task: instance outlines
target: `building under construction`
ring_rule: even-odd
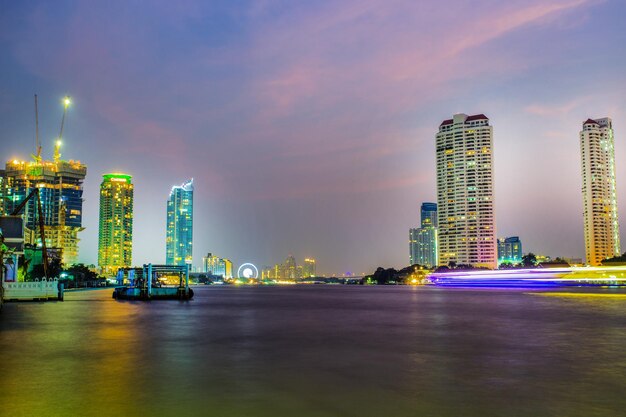
[[[63,99],[64,108],[60,131],[55,144],[53,161],[43,160],[41,155],[42,151],[39,139],[37,97],[35,95],[36,151],[32,161],[13,160],[6,163],[5,171],[0,171],[0,214],[10,214],[28,196],[34,188],[38,189],[42,207],[42,214],[45,231],[45,242],[47,247],[60,249],[63,264],[69,265],[77,263],[78,255],[79,232],[83,230],[82,224],[83,184],[86,174],[86,166],[78,161],[66,161],[61,159],[60,147],[62,143],[63,131],[67,110],[71,102],[69,96]],[[37,202],[31,198],[23,209],[25,230],[24,243],[36,247],[41,243],[40,228],[37,227]]]
[[[52,161],[34,161],[28,162],[15,160],[7,162],[5,170],[2,174],[3,212],[8,213],[12,212],[17,205],[28,196],[33,187],[39,188],[46,232],[46,246],[62,249],[62,262],[67,265],[77,263],[79,238],[78,233],[84,229],[82,226],[83,182],[86,175],[86,166],[77,161],[64,161],[56,158]],[[26,230],[24,243],[36,245],[40,238],[36,222],[37,210],[35,200],[30,200],[24,210],[24,218]]]

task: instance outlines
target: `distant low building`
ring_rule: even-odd
[[[522,243],[518,236],[512,236],[514,237],[498,238],[498,264],[507,263],[516,264],[522,262]]]
[[[208,253],[206,257],[203,257],[203,272],[209,274],[216,276],[221,276],[224,278],[229,279],[233,278],[233,263],[228,259],[219,257],[212,254]]]

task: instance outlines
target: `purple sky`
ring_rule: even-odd
[[[171,186],[195,178],[194,262],[197,266],[206,252],[261,266],[283,261],[292,252],[300,264],[304,257],[316,257],[320,273],[366,272],[379,265],[401,267],[408,264],[408,229],[419,224],[419,204],[435,200],[434,137],[440,122],[456,113],[485,113],[494,125],[497,235],[520,235],[525,250],[556,256],[583,257],[582,206],[578,133],[585,118],[612,117],[615,124],[619,216],[626,222],[626,56],[625,3],[620,0],[575,0],[317,1],[229,1],[72,2],[2,2],[0,6],[0,134],[2,159],[27,158],[34,148],[33,93],[40,96],[40,126],[46,155],[50,157],[61,114],[60,97],[68,93],[74,100],[66,125],[63,158],[80,160],[88,165],[80,257],[87,263],[97,262],[98,190],[102,174],[118,170],[135,176],[134,264],[165,261],[166,200]]]

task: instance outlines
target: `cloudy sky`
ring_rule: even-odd
[[[0,1],[0,157],[25,159],[32,153],[34,137],[33,94],[40,95],[40,125],[46,157],[51,155],[61,116],[60,98],[67,93],[75,99],[66,123],[63,157],[87,163],[81,257],[87,263],[97,262],[98,190],[102,174],[117,171],[133,174],[135,186],[134,263],[163,262],[165,257],[165,203],[171,186],[195,178],[194,263],[198,265],[206,252],[261,266],[281,262],[291,252],[300,263],[304,257],[316,257],[320,273],[368,272],[379,265],[401,267],[408,264],[408,229],[419,224],[419,205],[436,198],[434,137],[440,122],[456,113],[485,113],[494,125],[497,235],[520,235],[525,250],[556,256],[583,257],[582,206],[578,133],[585,118],[610,116],[614,119],[620,215],[626,222],[626,33],[623,22],[626,6],[622,0],[485,0],[207,1],[5,1]]]

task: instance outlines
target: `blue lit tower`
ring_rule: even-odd
[[[169,198],[167,202],[167,220],[166,243],[166,263],[169,265],[177,265],[192,264],[193,222],[193,178],[180,185],[172,187]]]
[[[437,204],[425,202],[421,206],[421,227],[409,229],[409,241],[410,261],[411,265],[417,264],[431,268],[436,267],[438,263],[437,248],[438,243],[437,226]]]
[[[438,224],[437,217],[437,203],[426,202],[421,204],[421,227],[427,227],[431,226],[436,228]]]

